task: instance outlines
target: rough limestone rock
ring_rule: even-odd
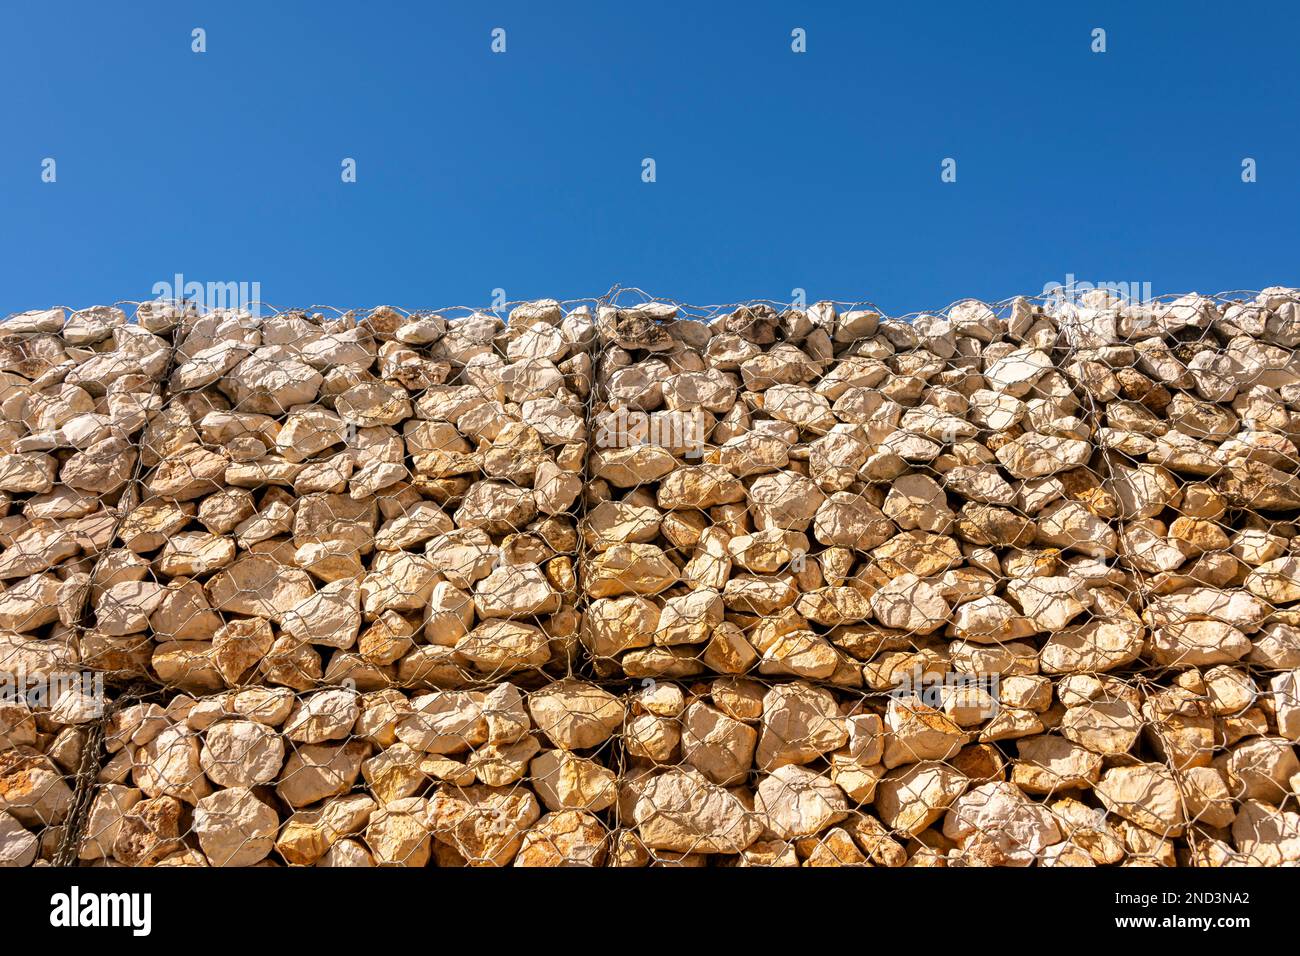
[[[812,836],[847,817],[848,805],[843,792],[833,782],[803,767],[787,764],[774,770],[759,783],[755,793],[755,808],[766,816],[766,826],[780,839],[793,839]]]
[[[205,728],[199,763],[209,780],[223,787],[254,787],[270,783],[275,780],[283,764],[286,750],[284,740],[275,729],[257,721],[234,719],[220,721]]]
[[[527,704],[529,713],[536,726],[555,746],[569,750],[597,747],[610,737],[622,724],[625,714],[624,706],[617,698],[597,686],[577,681],[565,681],[552,684],[529,696]]]
[[[241,786],[217,791],[201,799],[194,810],[194,827],[201,847],[212,866],[249,866],[266,857],[273,848],[279,821],[274,809],[261,801],[252,791]]]
[[[598,818],[590,814],[574,810],[563,810],[544,815],[526,834],[514,862],[513,866],[540,867],[570,866],[575,867],[599,867],[605,865],[608,852],[608,835],[605,827]]]
[[[969,790],[952,803],[944,818],[943,835],[960,842],[966,852],[977,855],[985,865],[1026,866],[1045,859],[1048,848],[1062,840],[1062,833],[1057,821],[1048,808],[1029,799],[1012,783],[999,781],[980,785]]]
[[[848,739],[848,731],[833,696],[829,691],[801,682],[774,685],[762,699],[762,716],[755,763],[762,769],[772,770],[785,764],[803,764],[844,745]]]
[[[1105,772],[1096,788],[1097,795],[1111,812],[1149,831],[1167,838],[1179,836],[1186,821],[1186,812],[1174,773],[1170,768],[1159,764],[1141,764],[1129,767],[1117,767]]]
[[[378,808],[369,818],[364,834],[365,841],[377,866],[406,866],[417,867],[426,865],[430,857],[432,837],[428,820],[430,804],[422,797],[406,797],[391,801]]]
[[[654,777],[640,787],[631,812],[641,841],[647,848],[695,854],[738,853],[758,839],[763,830],[762,817],[727,790],[711,782],[696,770],[674,768]]]
[[[427,816],[430,830],[435,840],[455,851],[469,866],[509,866],[522,846],[525,834],[542,814],[537,800],[530,790],[514,788],[498,788],[476,785],[463,788],[440,787],[429,802]]]

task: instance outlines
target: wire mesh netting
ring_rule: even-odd
[[[562,865],[1189,866],[1300,863],[1300,537],[1300,358],[1300,291],[1284,289],[1132,302],[1110,294],[956,303],[937,313],[888,318],[871,303],[684,305],[617,288],[597,300],[517,302],[504,318],[474,309],[211,311],[165,302],[26,313],[0,321],[0,863],[12,865]]]

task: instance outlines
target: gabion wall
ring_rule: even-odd
[[[682,307],[626,292],[583,303],[524,302],[503,319],[481,312],[203,313],[168,303],[24,313],[0,325],[0,864],[161,865],[1028,866],[1283,864],[1300,862],[1300,527],[1300,290],[1130,303],[1094,291],[1075,301],[960,302],[938,314],[889,319],[867,305]]]

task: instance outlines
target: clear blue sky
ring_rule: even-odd
[[[1066,279],[1149,282],[1156,293],[1300,284],[1300,80],[1296,5],[1280,3],[657,3],[229,2],[7,2],[0,9],[0,314],[57,303],[76,306],[147,297],[158,280],[260,281],[264,300],[279,306],[397,304],[408,308],[487,303],[498,286],[511,298],[596,296],[616,282],[699,304],[753,297],[870,298],[892,313],[939,306],[963,295],[1002,298]],[[1242,157],[1258,161],[1258,182],[1241,183]],[[1092,28],[1107,29],[1107,53],[1090,52]],[[340,182],[342,158],[356,158],[358,182]],[[490,52],[492,28],[507,30],[507,53]],[[957,183],[940,182],[943,158],[957,159]],[[207,53],[191,53],[192,28],[207,30]],[[793,28],[807,30],[807,54],[790,51]],[[57,182],[40,182],[43,158],[57,160]],[[657,182],[641,182],[642,158],[655,158]]]

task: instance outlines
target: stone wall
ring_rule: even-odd
[[[958,303],[939,314],[886,319],[868,307],[748,305],[707,310],[656,302],[522,303],[508,315],[371,312],[195,315],[164,303],[27,313],[0,322],[0,670],[34,694],[0,702],[0,861],[132,865],[1063,865],[1299,863],[1300,497],[1300,291],[1272,288],[1249,300],[1185,296],[1136,306],[1093,292],[1077,302]]]

